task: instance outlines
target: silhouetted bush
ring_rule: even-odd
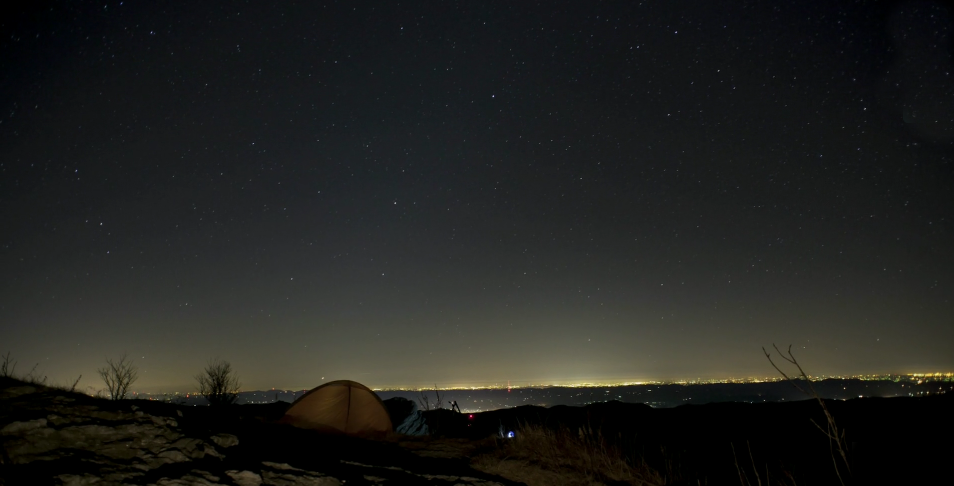
[[[434,390],[436,398],[434,405],[432,406],[430,402],[427,394],[424,390],[420,390],[420,398],[418,401],[422,410],[425,411],[434,410],[438,410],[443,408],[443,399],[440,391],[436,384],[435,385]]]
[[[105,383],[111,399],[116,400],[125,399],[130,387],[138,378],[138,370],[132,361],[127,359],[127,355],[123,353],[117,361],[107,358],[105,367],[98,369],[98,373]]]
[[[10,352],[8,352],[2,356],[2,361],[0,361],[0,377],[9,378],[15,378],[15,370],[17,362],[12,359]]]
[[[199,394],[205,397],[210,406],[221,406],[234,404],[238,397],[237,393],[240,386],[237,376],[228,361],[215,358],[210,361],[202,374],[195,375],[195,378],[199,385]]]

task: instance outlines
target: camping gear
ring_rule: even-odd
[[[307,392],[294,402],[280,421],[300,428],[316,430],[327,433],[337,433],[362,436],[386,434],[394,430],[387,411],[381,399],[371,390],[362,384],[348,380],[339,380],[324,384]]]

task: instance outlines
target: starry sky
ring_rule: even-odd
[[[212,356],[231,361],[246,389],[309,388],[331,379],[353,379],[374,387],[631,381],[774,375],[760,347],[791,343],[808,371],[817,374],[946,371],[954,370],[954,73],[954,13],[942,2],[673,2],[151,2],[37,2],[2,12],[0,46],[0,350],[61,385],[83,375],[79,388],[102,389],[95,368],[125,352],[140,366],[139,391],[187,390]]]

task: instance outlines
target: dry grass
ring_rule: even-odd
[[[23,381],[35,385],[39,385],[43,386],[47,385],[47,377],[37,374],[37,370],[39,363],[35,364],[31,370],[26,374],[22,376],[17,376],[15,372],[16,370],[17,361],[11,357],[11,353],[7,352],[0,360],[0,377],[11,378]],[[79,379],[75,382],[78,383]],[[64,388],[60,386],[59,388]]]
[[[780,357],[796,367],[799,373],[797,377],[808,386],[804,389],[796,382],[795,377],[790,376],[778,367],[764,347],[763,352],[774,368],[790,383],[803,394],[816,400],[820,406],[826,418],[826,428],[822,428],[814,419],[810,419],[811,423],[829,438],[830,451],[835,471],[839,481],[842,486],[846,485],[846,478],[850,478],[851,474],[850,463],[847,452],[848,448],[844,430],[840,430],[834,418],[828,409],[823,398],[818,393],[813,386],[810,378],[797,361],[791,351],[792,345],[788,347],[787,353],[782,353],[774,343],[773,348],[777,351]],[[844,475],[841,473],[844,468]],[[839,465],[839,457],[841,460]]]
[[[567,429],[553,430],[542,426],[526,425],[517,430],[514,438],[498,440],[497,447],[491,451],[472,458],[471,466],[479,470],[533,486],[583,486],[607,484],[661,485],[666,483],[665,478],[638,459],[627,459],[618,449],[610,445],[599,432],[595,433],[590,429],[580,429],[574,433]]]

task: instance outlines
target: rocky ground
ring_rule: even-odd
[[[347,437],[330,437],[271,423],[244,408],[243,416],[206,407],[188,407],[138,400],[110,401],[3,378],[0,385],[0,484],[110,485],[115,484],[166,485],[278,485],[409,484],[495,486],[515,483],[474,470],[460,454],[414,454],[393,441],[373,441]],[[274,411],[262,409],[263,415],[274,415]]]
[[[656,410],[641,404],[608,402],[579,407],[521,407],[474,414],[458,414],[445,409],[418,413],[409,401],[386,400],[394,424],[415,422],[411,428],[430,432],[425,436],[395,434],[375,440],[323,435],[275,423],[290,404],[195,407],[140,400],[110,401],[0,377],[0,485],[36,485],[135,484],[148,485],[335,485],[344,484],[515,485],[520,481],[529,485],[664,484],[738,484],[743,474],[749,484],[841,484],[833,470],[831,443],[811,422],[826,423],[816,401],[776,403],[717,403]],[[828,407],[847,437],[852,484],[934,484],[930,478],[949,476],[954,418],[950,413],[954,393],[936,396],[828,401]],[[598,458],[623,457],[632,468],[601,468],[593,466]]]

